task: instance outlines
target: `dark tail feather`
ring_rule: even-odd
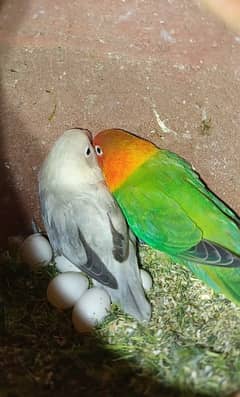
[[[201,242],[187,251],[178,256],[179,258],[199,264],[203,264],[213,266],[223,267],[230,268],[235,268],[240,267],[240,256],[238,256],[222,246],[216,243],[206,240],[202,240]]]

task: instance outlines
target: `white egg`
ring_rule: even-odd
[[[94,287],[87,290],[80,298],[75,304],[73,309],[72,316],[73,325],[78,332],[89,332],[96,324],[101,323],[106,316],[107,316],[111,306],[111,302],[110,297],[106,291],[102,288],[98,287]]]
[[[35,267],[48,265],[51,260],[53,255],[52,249],[47,239],[40,233],[36,233],[29,236],[25,239],[21,245],[20,250],[20,255],[23,262],[29,265],[34,268]]]
[[[51,304],[59,309],[67,309],[72,307],[75,303],[87,289],[89,284],[87,277],[82,274],[78,272],[65,272],[58,275],[52,279],[48,286],[47,291],[47,296],[48,300]]]
[[[146,271],[144,269],[140,269],[140,274],[143,287],[145,291],[149,291],[152,287],[153,283],[151,275]]]
[[[75,272],[80,272],[82,271],[65,257],[62,255],[60,256],[56,256],[54,259],[55,264],[58,271],[63,273],[64,272],[72,271]]]

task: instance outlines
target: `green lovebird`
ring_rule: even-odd
[[[221,293],[236,303],[240,304],[240,218],[209,190],[189,164],[184,159],[169,151],[160,149],[150,142],[125,131],[117,129],[100,131],[93,140],[99,164],[103,171],[108,187],[120,206],[131,228],[138,238],[152,247],[168,254],[178,263],[182,263],[192,270],[195,275],[206,283],[216,291]]]

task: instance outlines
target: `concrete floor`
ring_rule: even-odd
[[[199,2],[190,0],[118,0],[89,1],[13,0],[1,0],[0,7],[1,96],[0,100],[1,122],[0,128],[1,188],[0,209],[1,213],[0,246],[5,246],[7,236],[25,231],[32,216],[38,216],[37,174],[43,158],[54,141],[66,129],[76,126],[87,128],[95,132],[103,128],[117,127],[127,129],[150,139],[162,147],[171,149],[189,160],[195,167],[211,189],[240,213],[239,155],[240,151],[240,36],[231,32],[217,19],[200,8]]]

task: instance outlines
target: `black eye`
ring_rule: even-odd
[[[91,152],[91,150],[89,146],[87,146],[85,150],[85,156],[88,157],[90,156]]]
[[[95,147],[95,151],[98,156],[102,156],[103,154],[103,152],[100,146],[96,145]]]

